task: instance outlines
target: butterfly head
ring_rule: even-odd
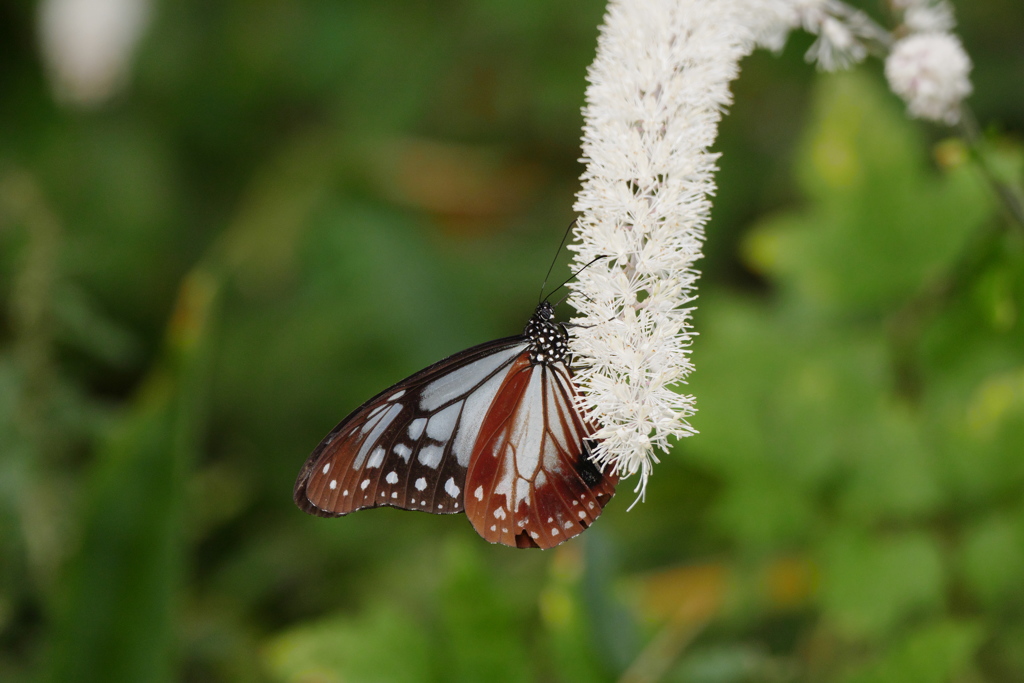
[[[553,305],[547,301],[543,301],[538,306],[526,327],[524,333],[530,344],[530,359],[533,364],[542,363],[546,364],[564,361],[568,351],[568,336],[564,326],[554,321],[555,317]]]

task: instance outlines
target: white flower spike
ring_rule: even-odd
[[[583,366],[575,377],[584,394],[580,407],[599,425],[596,460],[623,475],[641,474],[636,489],[642,499],[657,449],[667,450],[669,437],[684,437],[696,432],[686,421],[694,411],[694,399],[676,391],[692,369],[689,358],[691,302],[698,273],[692,267],[701,254],[704,226],[708,219],[717,156],[707,151],[717,135],[717,124],[730,101],[729,82],[737,75],[739,59],[751,50],[757,32],[739,21],[742,2],[651,1],[610,3],[594,63],[589,70],[583,146],[586,169],[574,209],[579,213],[574,249],[577,269],[600,255],[605,257],[579,273],[572,302],[579,312],[572,348]]]

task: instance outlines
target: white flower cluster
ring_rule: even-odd
[[[666,450],[669,438],[695,433],[685,419],[693,413],[693,398],[675,391],[692,369],[689,356],[691,302],[697,274],[692,265],[700,257],[703,228],[708,219],[717,156],[707,151],[717,135],[717,125],[730,99],[729,82],[737,75],[739,59],[752,49],[755,33],[736,17],[743,2],[611,1],[598,44],[598,54],[589,71],[583,145],[586,170],[574,210],[580,213],[573,248],[577,268],[604,256],[578,274],[572,302],[580,314],[572,348],[583,366],[575,378],[583,393],[581,408],[598,424],[596,462],[614,469],[621,476],[641,474],[636,490],[642,497],[657,449]]]
[[[636,490],[641,500],[658,451],[667,450],[670,439],[695,434],[687,420],[694,412],[694,398],[677,392],[692,369],[689,353],[696,270],[709,213],[717,155],[708,151],[716,137],[718,123],[731,99],[729,84],[738,73],[738,62],[757,45],[779,49],[790,30],[801,26],[819,35],[808,56],[828,70],[862,59],[873,48],[888,48],[892,37],[862,13],[836,0],[610,0],[595,59],[588,73],[582,160],[587,164],[574,209],[580,214],[575,233],[576,269],[598,260],[578,274],[571,303],[579,311],[572,347],[580,367],[575,379],[581,391],[580,408],[598,426],[595,461],[624,477],[640,474]],[[890,59],[896,74],[889,77],[898,93],[913,91],[912,111],[923,111],[921,102],[949,117],[949,92],[964,96],[968,63],[936,59],[935,44],[920,44],[911,52],[900,41]],[[929,0],[892,0],[900,3],[909,26],[946,27],[952,20],[947,5]],[[941,70],[959,75],[943,86]]]
[[[943,0],[899,0],[898,6],[903,12],[903,27],[907,35],[896,42],[886,60],[885,71],[891,89],[905,101],[912,116],[950,124],[958,123],[961,115],[961,103],[973,91],[969,77],[972,65],[960,41],[951,31],[955,24],[951,6]]]

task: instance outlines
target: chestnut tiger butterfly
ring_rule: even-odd
[[[300,471],[294,489],[294,501],[304,512],[325,517],[343,516],[361,509],[385,506],[443,514],[466,513],[475,530],[487,541],[514,547],[551,548],[581,533],[599,516],[616,491],[617,475],[603,472],[590,461],[596,428],[577,409],[566,325],[554,321],[554,306],[545,300],[538,305],[522,334],[478,345],[433,364],[377,394],[344,419],[317,446]]]

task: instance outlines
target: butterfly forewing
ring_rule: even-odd
[[[356,510],[384,505],[438,513],[463,512],[466,474],[478,433],[488,410],[514,363],[527,357],[528,342],[522,337],[512,337],[471,348],[426,368],[371,399],[340,423],[316,448],[299,474],[294,493],[295,502],[305,511],[322,516],[341,516]]]
[[[563,362],[531,364],[528,358],[520,357],[511,367],[484,420],[467,475],[466,488],[466,512],[475,529],[488,541],[516,547],[552,547],[580,533],[594,521],[614,494],[615,477],[600,472],[589,460],[588,440],[595,430],[581,418],[574,404],[575,393],[568,368]]]

